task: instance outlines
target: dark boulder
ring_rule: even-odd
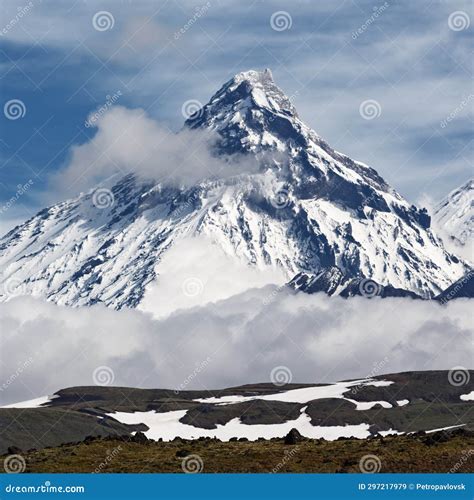
[[[9,446],[7,452],[8,450],[8,454],[21,454],[23,450],[16,446]]]
[[[178,458],[183,458],[191,454],[191,451],[184,449],[182,449],[177,451],[175,456]]]
[[[293,428],[289,432],[285,437],[283,442],[287,445],[292,445],[296,444],[303,439],[300,433],[297,429]]]
[[[132,437],[131,441],[135,443],[141,444],[145,444],[149,442],[149,440],[144,433],[140,432],[138,432]]]

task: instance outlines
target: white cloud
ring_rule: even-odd
[[[162,320],[155,320],[149,315],[136,310],[113,311],[102,306],[71,309],[32,298],[20,297],[0,305],[0,320],[3,327],[0,400],[4,404],[48,394],[64,387],[93,384],[93,371],[100,366],[109,366],[115,374],[114,385],[165,388],[177,388],[205,362],[205,366],[190,382],[186,389],[217,388],[246,383],[269,381],[271,370],[277,366],[287,366],[292,372],[294,382],[316,383],[368,376],[382,361],[384,373],[411,370],[448,369],[459,365],[468,367],[472,364],[470,304],[468,299],[452,301],[444,307],[432,302],[401,299],[328,298],[324,295],[297,294],[271,286],[260,289],[253,289],[220,302],[177,312]],[[18,372],[28,359],[27,367]]]
[[[286,280],[284,273],[276,268],[270,266],[259,270],[229,256],[216,244],[202,236],[200,237],[186,238],[178,242],[166,253],[159,266],[159,277],[147,289],[143,300],[139,308],[150,313],[157,318],[166,316],[179,309],[186,309],[225,299],[254,287],[260,287],[270,284],[283,285]]]
[[[225,178],[244,173],[250,173],[256,170],[257,164],[255,159],[236,156],[218,158],[211,153],[216,136],[210,131],[184,129],[178,133],[174,133],[161,126],[141,109],[130,109],[120,106],[113,106],[98,117],[94,124],[98,129],[96,135],[89,142],[72,148],[71,160],[68,165],[53,177],[52,183],[55,193],[69,191],[73,193],[91,188],[102,180],[116,173],[124,174],[133,173],[165,183],[187,186],[193,185],[206,178],[213,177]]]

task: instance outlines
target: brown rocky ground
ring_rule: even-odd
[[[244,441],[221,442],[211,439],[188,441],[177,439],[171,442],[149,442],[141,432],[133,438],[89,438],[84,442],[22,453],[26,463],[26,472],[98,472],[145,473],[160,472],[183,473],[183,468],[205,472],[253,472],[257,473],[280,472],[361,472],[361,468],[378,469],[382,472],[420,473],[425,472],[474,472],[474,433],[464,430],[455,430],[429,434],[419,433],[412,435],[370,438],[365,440],[347,439],[332,441],[302,439],[297,435],[287,440],[295,444],[286,444],[284,439],[252,442]]]

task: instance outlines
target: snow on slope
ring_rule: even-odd
[[[37,408],[45,405],[53,400],[53,399],[59,397],[55,395],[52,396],[45,396],[29,400],[2,406],[0,408]]]
[[[394,383],[391,381],[363,379],[344,382],[339,382],[334,384],[295,389],[273,394],[253,396],[240,396],[232,395],[217,398],[213,397],[194,400],[203,403],[232,404],[255,400],[279,401],[297,403],[307,403],[314,400],[329,398],[338,398],[345,399],[352,402],[357,405],[359,403],[344,397],[344,393],[349,391],[351,387],[369,386],[378,387],[385,387]],[[370,402],[376,404],[379,402]]]
[[[471,393],[465,394],[460,396],[460,399],[464,401],[474,401],[474,391],[469,392]]]
[[[363,423],[355,425],[333,426],[320,426],[311,424],[311,418],[306,412],[307,407],[303,407],[298,418],[278,424],[244,424],[239,418],[235,418],[223,425],[217,424],[215,429],[207,429],[198,427],[181,422],[189,410],[181,410],[166,412],[147,411],[143,412],[116,412],[107,414],[124,424],[136,424],[143,423],[150,429],[144,432],[148,438],[155,440],[162,439],[167,442],[177,437],[188,439],[197,439],[201,437],[207,437],[216,438],[222,441],[228,441],[232,438],[246,438],[252,441],[262,438],[269,439],[285,436],[291,429],[295,428],[304,436],[315,439],[323,438],[327,440],[333,440],[343,437],[367,438],[370,434],[370,424]],[[392,381],[364,379],[332,384],[294,389],[272,394],[249,396],[235,395],[195,399],[194,401],[202,403],[228,405],[256,400],[277,401],[295,403],[308,403],[319,399],[336,398],[348,401],[356,405],[356,410],[367,410],[379,405],[385,408],[392,408],[391,404],[385,401],[360,402],[345,397],[344,394],[354,387],[385,387],[394,383]]]
[[[154,411],[129,413],[123,412],[111,413],[107,414],[122,423],[129,424],[136,424],[143,423],[150,429],[143,433],[150,439],[155,440],[162,439],[166,441],[170,441],[177,437],[184,439],[197,439],[201,437],[217,438],[222,441],[228,441],[232,438],[246,438],[250,441],[254,441],[260,438],[268,439],[284,437],[291,429],[295,428],[305,437],[316,439],[323,438],[327,440],[335,440],[341,437],[354,437],[362,439],[370,436],[370,424],[363,424],[339,426],[315,426],[311,424],[311,418],[303,408],[300,415],[297,419],[278,424],[254,424],[250,425],[242,423],[239,418],[235,418],[223,425],[217,424],[217,429],[207,429],[198,427],[180,422],[189,410],[180,410],[162,413],[158,413]]]
[[[436,229],[439,230],[440,234],[445,234],[457,247],[468,247],[468,251],[467,255],[470,260],[474,260],[472,252],[472,246],[474,230],[474,180],[471,179],[461,186],[448,194],[448,195],[435,209],[433,218]]]
[[[270,71],[240,73],[222,87],[204,108],[186,120],[186,128],[212,130],[220,137],[215,154],[243,154],[258,158],[261,164],[259,173],[236,176],[226,180],[211,179],[189,188],[173,188],[128,175],[111,185],[114,202],[98,209],[93,190],[44,210],[0,239],[0,300],[23,293],[46,297],[58,303],[76,306],[102,302],[114,308],[135,307],[142,301],[148,285],[159,276],[162,256],[181,238],[197,235],[207,236],[227,254],[256,269],[279,267],[289,280],[299,272],[315,272],[335,265],[350,277],[368,277],[382,284],[413,291],[424,296],[433,296],[461,277],[467,266],[443,248],[442,242],[429,230],[430,220],[426,212],[409,204],[372,169],[335,151],[300,120],[290,101],[274,83]]]

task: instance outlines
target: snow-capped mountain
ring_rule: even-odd
[[[443,199],[435,209],[433,217],[435,226],[442,232],[443,232],[457,245],[463,246],[468,245],[472,245],[472,240],[474,233],[474,180],[472,178],[463,185],[449,193],[447,197]]]
[[[425,211],[409,204],[371,168],[335,151],[300,119],[291,102],[274,83],[270,70],[241,72],[224,85],[205,106],[186,121],[185,128],[211,131],[220,138],[214,154],[239,155],[260,159],[260,171],[224,179],[209,179],[192,187],[178,188],[140,179],[133,174],[120,178],[109,191],[94,190],[45,209],[23,224],[15,228],[0,240],[1,292],[4,299],[19,292],[43,296],[60,304],[85,305],[101,302],[115,308],[136,307],[144,297],[146,285],[159,276],[161,258],[180,238],[198,235],[208,236],[229,255],[258,268],[278,265],[290,280],[300,272],[315,274],[326,268],[337,267],[348,278],[370,278],[381,284],[411,291],[423,296],[433,296],[461,277],[466,272],[466,265],[444,249],[441,241],[430,231],[430,218]]]

